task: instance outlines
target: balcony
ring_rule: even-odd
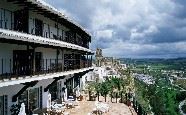
[[[63,42],[65,41],[60,41],[55,39],[47,38],[42,37],[29,34],[16,31],[9,30],[0,28],[0,39],[4,38],[5,39],[11,40],[15,40],[34,43],[40,44],[53,46],[65,48],[73,49],[87,52],[92,53],[90,49],[85,48],[81,46],[76,45],[71,43]]]
[[[89,43],[90,41],[88,37],[86,36],[80,36],[82,37],[76,36],[76,33],[70,31],[66,31],[68,32],[65,32],[65,39],[60,39],[64,37],[60,36],[58,37],[55,35],[53,35],[57,37],[53,37],[56,38],[59,40],[60,40],[70,43],[75,44],[81,46],[85,48],[89,48]]]
[[[23,79],[29,77],[51,74],[65,72],[80,70],[86,68],[90,68],[92,65],[91,60],[85,60],[87,61],[79,60],[77,61],[82,63],[75,63],[72,65],[64,65],[62,59],[43,59],[38,62],[35,61],[35,65],[34,67],[33,62],[22,63],[20,62],[15,62],[11,59],[1,59],[0,62],[0,81],[6,81],[19,79]],[[64,60],[67,62],[72,61],[70,60]],[[58,77],[57,75],[56,77]]]
[[[1,5],[6,4],[9,2],[11,2],[7,4],[13,5],[16,5],[13,7],[18,7],[15,9],[20,9],[18,10],[7,9],[1,8],[0,10],[0,14],[3,16],[0,16],[0,28],[8,29],[10,30],[22,32],[32,35],[59,41],[65,42],[82,47],[88,49],[89,43],[91,39],[90,33],[86,32],[80,25],[75,23],[71,20],[67,19],[65,16],[58,12],[52,10],[36,0],[26,0],[22,1],[18,0],[9,0],[7,1],[1,1]],[[51,19],[46,21],[45,18]],[[24,8],[19,7],[24,5]],[[62,28],[64,27],[68,29],[66,29]]]

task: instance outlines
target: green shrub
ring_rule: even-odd
[[[184,113],[186,113],[186,103],[181,107],[183,108],[181,108]]]

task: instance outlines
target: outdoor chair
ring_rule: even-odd
[[[74,100],[74,106],[79,106],[79,103],[77,99],[75,102]]]
[[[63,113],[65,110],[66,109],[65,104],[57,104],[55,101],[53,104],[52,102],[51,109],[52,107],[52,112],[57,113]]]
[[[74,107],[74,101],[71,101],[71,100],[67,102],[67,108],[69,109]]]
[[[101,103],[97,101],[95,103],[96,109],[95,107],[93,111],[97,110],[96,111],[98,112],[105,113],[109,111],[109,105],[107,104]]]

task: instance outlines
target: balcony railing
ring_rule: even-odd
[[[92,64],[89,59],[88,61],[86,60],[82,60],[78,59],[80,60],[69,59],[65,59],[64,62],[65,63],[64,66],[64,71],[68,71],[71,70],[85,68],[93,66],[90,64]]]
[[[37,36],[30,34],[20,32],[11,30],[4,29],[0,28],[0,37],[2,38],[6,38],[15,40],[19,40],[24,41],[37,43],[42,44],[48,44],[54,46],[60,47],[64,47],[72,49],[83,50],[81,51],[91,52],[91,50],[81,46],[70,43],[64,42],[63,40],[59,40],[48,38]]]
[[[13,79],[17,79],[21,77],[23,78],[27,76],[33,77],[31,76],[46,74],[60,72],[68,71],[73,70],[85,68],[91,67],[91,63],[90,60],[86,61],[81,60],[77,61],[80,63],[73,63],[69,65],[65,65],[63,61],[68,61],[70,60],[54,59],[44,59],[37,61],[36,60],[34,65],[32,60],[32,62],[25,63],[19,62],[15,62],[11,59],[0,59],[0,80],[4,80],[4,81],[9,79],[9,80]]]

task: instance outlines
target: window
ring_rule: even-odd
[[[50,28],[49,24],[47,24],[45,23],[43,27],[43,37],[50,38]]]
[[[13,27],[12,28],[13,21],[13,17],[14,19],[13,14],[11,11],[7,10],[1,8],[0,11],[0,28],[8,29],[12,29]]]
[[[39,108],[39,88],[33,88],[35,89],[30,89],[29,92],[29,107],[33,110],[37,108]]]
[[[28,99],[27,101],[28,97],[28,91],[24,91],[18,98],[18,104],[22,105],[20,104],[24,103],[25,104],[25,108],[27,109],[28,107]],[[27,111],[27,110],[26,110],[26,111]]]
[[[5,94],[4,96],[0,96],[0,115],[7,115],[7,96]]]
[[[3,96],[0,96],[0,115],[3,115],[4,113],[4,100]]]
[[[11,25],[12,21],[11,23],[12,19],[11,20],[12,16],[11,18],[11,12],[7,10],[5,10],[5,16],[4,21],[5,25],[5,29],[11,29]]]
[[[53,84],[49,89],[50,94],[51,92],[51,99],[52,101],[57,99],[57,83]]]
[[[42,108],[42,87],[38,88],[36,88],[24,91],[18,98],[18,102],[19,104],[23,103],[25,104],[25,108],[27,114],[28,112],[29,114],[30,110],[33,110],[37,108]]]
[[[3,19],[2,15],[3,17],[3,11],[4,10],[0,9],[0,28],[2,28]]]
[[[41,20],[35,19],[35,35],[40,36],[42,36],[43,32],[43,22]]]

